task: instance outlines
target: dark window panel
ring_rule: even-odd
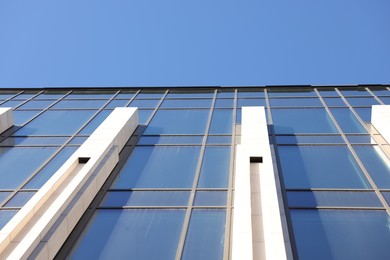
[[[354,89],[356,90],[351,89],[347,90],[343,89],[340,89],[340,90],[343,95],[348,97],[349,96],[371,96],[371,94],[364,89],[358,89],[360,90]]]

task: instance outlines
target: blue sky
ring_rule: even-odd
[[[313,85],[342,84],[390,83],[390,1],[386,0],[190,0],[33,0],[0,0],[0,87],[111,86],[204,86],[278,85],[309,84]]]

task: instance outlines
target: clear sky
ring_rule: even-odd
[[[314,85],[341,84],[390,83],[390,0],[384,0],[83,0],[0,0],[0,87],[106,86],[146,86],[215,85],[236,86],[245,85],[310,84]]]

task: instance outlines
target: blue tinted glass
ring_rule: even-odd
[[[28,99],[38,94],[36,93],[38,92],[26,93],[25,91],[25,93],[17,95],[17,96],[13,98],[15,99]]]
[[[102,107],[107,101],[105,100],[83,100],[79,99],[81,100],[62,100],[54,105],[52,108],[57,108],[55,109],[64,108],[74,109],[77,108],[85,108],[98,109]]]
[[[170,91],[167,96],[167,98],[213,98],[214,94],[214,91],[203,91],[199,92],[187,91]]]
[[[182,210],[132,209],[134,210],[98,210],[74,247],[70,254],[71,259],[130,259],[174,259],[182,228],[185,212],[186,211]]]
[[[220,90],[217,94],[217,98],[234,98],[235,92],[231,91],[232,92],[228,91],[222,91]]]
[[[139,109],[138,112],[139,124],[146,124],[150,117],[153,111],[154,110],[143,110]]]
[[[194,259],[211,260],[223,259],[223,254],[225,231],[225,210],[193,210],[191,216],[183,253],[182,258],[184,260]]]
[[[278,134],[306,133],[338,133],[331,119],[327,113],[325,109],[272,109],[272,114],[274,126],[275,133]]]
[[[26,101],[24,100],[12,100],[8,101],[0,105],[0,107],[10,107],[15,108],[21,104],[22,103]]]
[[[36,146],[55,145],[61,145],[65,143],[69,138],[67,137],[8,137],[8,138],[3,141],[2,141],[0,145],[5,146]]]
[[[18,131],[17,131],[15,135],[71,135],[75,133],[96,111],[90,110],[70,110],[68,111],[47,111],[42,114],[29,123]]]
[[[390,203],[390,192],[382,192],[382,194],[386,200],[389,205]]]
[[[11,200],[6,203],[5,207],[23,207],[31,198],[35,193],[36,192],[18,192]]]
[[[125,107],[126,105],[129,101],[127,100],[113,100],[104,108],[108,109],[107,108]]]
[[[120,94],[116,95],[115,98],[116,99],[130,99],[134,96],[136,92],[134,91],[121,91]]]
[[[227,200],[227,192],[225,191],[197,191],[195,197],[194,206],[226,206]]]
[[[372,144],[376,142],[371,138],[371,136],[370,135],[348,135],[347,138],[350,143],[361,144]]]
[[[271,89],[269,90],[268,91],[268,96],[271,97],[279,97],[283,96],[298,97],[315,97],[316,95],[316,93],[315,92],[311,90],[301,91],[290,91],[292,90],[285,91],[287,90],[276,91]]]
[[[96,93],[96,91],[92,92],[94,93],[87,91],[81,91],[79,92],[75,91],[72,93],[65,97],[67,98],[78,99],[107,99],[111,98],[114,94],[114,92],[106,92]]]
[[[278,148],[284,180],[286,188],[367,188],[369,185],[358,165],[346,146],[279,146]]]
[[[374,192],[366,192],[344,191],[290,191],[292,192],[287,192],[288,204],[291,207],[315,207],[319,206],[346,207],[383,207],[377,196]]]
[[[138,100],[134,100],[130,103],[129,107],[146,108],[155,108],[160,101],[159,99],[142,99]]]
[[[25,111],[15,110],[14,112],[13,110],[14,118],[14,125],[19,126],[23,125],[24,124],[39,113],[40,111]]]
[[[56,148],[45,147],[43,148],[29,148],[15,147],[13,148],[0,148],[0,189],[13,189],[17,188],[35,171],[58,149]]]
[[[190,193],[190,191],[114,191],[108,192],[102,203],[101,207],[111,207],[134,206],[187,206]]]
[[[347,106],[344,101],[340,98],[324,98],[325,103],[330,107],[335,106],[340,106],[345,107]]]
[[[44,92],[46,93],[42,93],[33,99],[58,99],[64,96],[68,92]]]
[[[200,188],[227,188],[229,179],[230,159],[230,147],[215,147],[210,146],[206,147],[202,165],[198,186]]]
[[[38,189],[57,171],[62,165],[77,149],[76,147],[66,147],[61,150],[52,160],[27,183],[24,187],[26,189]]]
[[[142,136],[139,141],[138,144],[146,145],[163,144],[197,144],[201,145],[203,140],[203,136]]]
[[[364,97],[360,98],[347,98],[347,99],[351,106],[370,106],[379,104],[379,102],[373,97]]]
[[[388,158],[382,152],[378,146],[354,146],[354,149],[362,162],[379,188],[390,188],[390,166]]]
[[[333,135],[325,136],[327,135],[309,136],[301,136],[295,135],[293,136],[276,136],[276,142],[279,144],[332,144],[345,143],[340,135]]]
[[[367,133],[367,132],[361,123],[359,122],[350,109],[346,108],[332,108],[330,109],[337,122],[341,128],[344,133]]]
[[[209,136],[207,139],[207,144],[231,144],[232,140],[232,137],[230,136]]]
[[[307,260],[352,259],[356,260],[377,259],[388,259],[390,252],[390,231],[388,227],[390,224],[388,214],[384,211],[376,211],[364,210],[366,211],[350,210],[294,210],[290,211],[298,254],[300,260]]]
[[[210,127],[209,134],[230,134],[232,133],[232,129],[233,111],[229,109],[215,109],[213,113],[212,119]]]
[[[321,90],[319,91],[321,95],[321,96],[326,97],[339,97],[339,95],[336,91],[332,90]]]
[[[234,104],[234,99],[217,99],[214,106],[216,108],[232,108]]]
[[[146,129],[144,133],[145,134],[204,134],[209,114],[209,110],[159,110],[155,115]]]
[[[298,107],[313,106],[317,106],[322,107],[322,104],[318,98],[272,98],[274,99],[270,99],[270,105],[274,107]]]
[[[238,98],[257,97],[265,97],[264,91],[263,89],[253,90],[245,90],[239,89],[238,94]]]
[[[362,120],[365,122],[371,122],[371,108],[354,108],[354,109]]]
[[[344,96],[370,96],[372,95],[365,90],[364,89],[360,90],[341,90],[343,89],[340,90]]]
[[[3,92],[4,91],[0,92],[0,99],[7,99],[12,97],[16,95],[18,92],[11,92],[9,91]]]
[[[390,96],[390,91],[387,89],[370,89],[375,95],[380,96]]]
[[[198,147],[170,146],[157,146],[153,147],[136,147],[121,171],[113,187],[116,188],[187,188],[192,187],[193,180],[199,155],[200,148]]]
[[[88,137],[75,137],[68,143],[71,144],[75,144],[80,145],[86,141]]]
[[[149,92],[143,91],[136,96],[137,100],[139,98],[156,98],[158,99],[162,97],[165,92],[157,91],[153,92]]]
[[[2,204],[2,202],[13,192],[0,192],[0,204]]]
[[[237,107],[242,108],[240,107],[247,106],[266,106],[266,102],[265,99],[238,99],[237,102]]]
[[[236,111],[236,124],[241,124],[242,114],[242,112],[240,108],[237,108]]]
[[[102,110],[99,114],[94,117],[80,132],[79,134],[82,135],[88,135],[92,134],[94,130],[96,130],[99,125],[107,118],[112,111],[110,110]]]
[[[161,105],[161,108],[207,108],[211,107],[212,99],[165,99]]]
[[[0,210],[0,231],[18,211],[16,210]]]
[[[21,109],[44,109],[48,107],[56,101],[54,100],[32,100],[28,102],[19,107]]]
[[[380,97],[381,101],[385,104],[390,104],[390,97]]]

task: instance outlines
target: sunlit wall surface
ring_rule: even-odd
[[[120,259],[130,256],[135,259],[225,259],[229,258],[234,188],[234,148],[240,141],[241,106],[265,106],[269,125],[271,145],[275,148],[277,165],[282,185],[295,259],[385,259],[390,253],[389,207],[390,193],[389,146],[370,124],[371,105],[390,104],[390,92],[388,88],[374,86],[365,88],[326,87],[322,88],[183,88],[80,90],[3,90],[0,94],[0,107],[14,107],[15,126],[3,134],[0,140],[0,227],[4,226],[101,123],[115,107],[134,106],[139,108],[140,125],[121,153],[120,162],[59,253],[58,258],[85,259],[107,258]]]

